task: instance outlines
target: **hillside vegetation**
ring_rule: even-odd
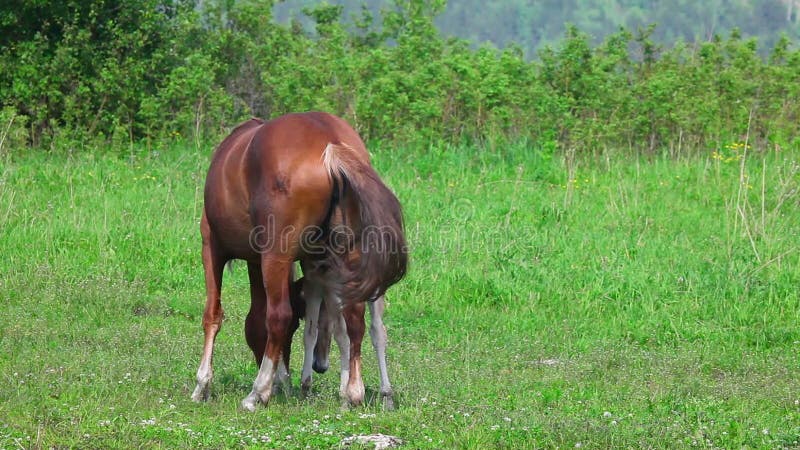
[[[598,42],[621,27],[633,30],[653,24],[659,24],[653,36],[657,43],[670,45],[681,39],[688,42],[707,41],[715,34],[728,34],[733,28],[740,28],[746,37],[756,37],[770,49],[784,33],[793,39],[800,37],[800,2],[796,0],[510,0],[449,0],[435,22],[444,35],[464,38],[476,43],[491,42],[500,47],[516,43],[531,57],[546,44],[553,44],[562,39],[567,22],[573,24],[593,37],[594,42]],[[276,4],[276,15],[283,20],[293,17],[302,19],[302,8],[319,3],[319,0],[287,0]],[[332,3],[344,5],[346,14],[357,13],[364,4],[375,14],[392,6],[391,0],[340,0]]]
[[[660,28],[624,29],[608,35],[597,46],[582,29],[568,26],[563,37],[530,61],[517,45],[500,50],[489,47],[472,48],[467,41],[442,37],[433,20],[446,6],[435,0],[398,1],[377,19],[367,12],[356,19],[356,27],[342,24],[342,6],[318,6],[304,11],[316,24],[312,33],[296,22],[281,24],[272,18],[272,2],[251,0],[164,2],[160,0],[97,0],[73,3],[19,0],[16,9],[0,15],[0,121],[6,140],[40,147],[95,148],[169,139],[213,140],[238,121],[252,115],[268,117],[291,111],[319,109],[343,115],[370,141],[413,142],[488,142],[492,146],[520,140],[578,153],[627,152],[683,154],[718,150],[733,142],[746,141],[760,149],[786,148],[797,140],[800,106],[800,53],[787,37],[781,38],[760,57],[764,45],[736,31],[695,44],[658,45],[653,38]]]

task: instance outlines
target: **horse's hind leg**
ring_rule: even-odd
[[[242,407],[253,412],[258,404],[267,404],[271,395],[277,369],[282,363],[281,354],[286,342],[292,319],[292,311],[289,295],[289,280],[292,262],[279,257],[268,255],[262,255],[261,268],[267,294],[266,318],[267,322],[267,339],[266,350],[252,389],[250,393],[242,402]]]
[[[388,411],[394,409],[393,395],[393,391],[389,380],[386,359],[387,333],[382,319],[385,308],[385,297],[381,296],[375,301],[369,303],[369,308],[371,319],[370,336],[378,360],[380,379],[380,393],[385,407]]]
[[[346,323],[347,335],[349,339],[349,376],[345,391],[345,396],[351,405],[357,406],[363,402],[365,394],[365,390],[361,373],[361,346],[365,329],[365,323],[364,319],[365,307],[364,303],[354,303],[344,307],[342,314]]]
[[[267,296],[263,280],[261,265],[256,263],[248,263],[248,269],[251,297],[251,307],[246,319],[245,333],[248,344],[254,355],[257,366],[261,366],[266,348],[267,340]],[[277,377],[273,392],[279,387],[283,388],[285,394],[289,396],[291,388],[289,369],[291,346],[291,339],[299,324],[299,317],[295,312],[293,307],[293,314],[286,342],[282,352],[282,361],[277,370]],[[290,276],[289,283],[293,282],[292,276]]]
[[[201,225],[201,234],[203,239],[202,252],[207,298],[203,315],[204,341],[203,353],[197,373],[197,384],[191,396],[192,400],[199,402],[207,400],[210,393],[210,385],[213,375],[212,361],[214,341],[221,327],[223,312],[221,304],[221,286],[223,269],[225,261],[216,247],[204,213]]]
[[[245,334],[246,340],[254,356],[257,366],[261,364],[266,346],[267,340],[266,307],[266,293],[264,287],[261,271],[261,265],[253,263],[248,263],[248,273],[250,285],[251,302],[251,306],[245,322]]]
[[[326,298],[326,307],[330,319],[333,324],[333,336],[336,342],[340,352],[340,397],[347,402],[347,388],[350,376],[350,340],[347,333],[347,326],[343,314],[339,312],[338,301],[334,300],[328,301]]]
[[[294,334],[299,327],[300,320],[305,314],[305,302],[302,297],[301,293],[304,280],[294,280],[294,273],[291,273],[289,280],[290,292],[290,301],[292,312],[292,318],[289,327],[288,334],[283,348],[282,357],[283,364],[278,367],[277,375],[279,384],[283,387],[284,393],[287,396],[291,394],[291,388],[290,373],[289,369],[290,365],[291,347]]]

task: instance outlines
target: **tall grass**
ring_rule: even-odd
[[[800,275],[797,153],[765,153],[736,144],[690,159],[593,160],[565,157],[519,143],[492,151],[482,148],[373,148],[376,167],[403,202],[413,260],[409,277],[388,293],[389,367],[399,399],[399,411],[381,412],[378,401],[351,411],[339,411],[336,374],[320,375],[311,399],[278,396],[268,407],[251,415],[237,409],[256,372],[241,329],[249,305],[246,270],[225,274],[223,295],[226,317],[217,345],[212,400],[200,406],[188,401],[201,346],[200,320],[204,299],[198,227],[208,151],[179,146],[157,152],[133,148],[105,154],[26,154],[4,159],[0,173],[0,399],[0,447],[227,447],[232,446],[327,447],[352,434],[379,432],[400,436],[411,448],[564,447],[796,447],[800,438]],[[373,398],[379,381],[372,351],[365,349],[368,397]],[[300,357],[293,358],[296,385]]]

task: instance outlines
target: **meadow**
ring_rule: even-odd
[[[189,401],[202,345],[201,319],[204,297],[198,225],[204,179],[212,146],[178,142],[158,148],[120,146],[103,151],[43,152],[8,149],[0,165],[0,448],[225,448],[229,447],[330,448],[352,435],[382,433],[400,437],[408,448],[795,448],[800,444],[800,159],[798,151],[753,149],[738,141],[691,157],[581,156],[523,143],[479,146],[372,146],[374,164],[403,203],[412,260],[409,276],[388,292],[389,367],[398,408],[389,413],[375,400],[378,384],[376,359],[367,339],[364,351],[368,404],[342,411],[338,397],[338,368],[316,377],[314,394],[306,399],[299,396],[300,332],[295,337],[292,367],[293,395],[277,395],[268,407],[253,413],[241,411],[238,403],[248,393],[257,369],[242,334],[249,298],[245,265],[226,271],[223,286],[224,325],[217,341],[212,399],[204,405]]]

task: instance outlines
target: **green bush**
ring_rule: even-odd
[[[369,141],[507,142],[521,140],[591,154],[612,151],[685,154],[722,148],[727,143],[748,140],[759,148],[785,147],[798,142],[800,55],[786,36],[778,41],[768,59],[761,56],[755,39],[742,39],[738,31],[697,44],[678,43],[668,49],[652,42],[654,27],[633,31],[622,29],[596,46],[578,27],[570,26],[561,42],[541,50],[537,60],[527,60],[521,47],[472,47],[463,40],[442,38],[432,19],[445,8],[443,0],[398,0],[377,19],[365,8],[352,26],[344,23],[341,7],[323,4],[303,11],[316,25],[308,32],[297,21],[284,26],[272,20],[273,1],[246,0],[188,1],[139,0],[128,2],[94,0],[77,4],[21,0],[15,20],[0,19],[0,31],[6,32],[0,55],[0,103],[25,118],[31,145],[118,140],[162,139],[183,136],[205,143],[247,116],[273,117],[291,111],[318,109],[345,116]],[[22,33],[22,25],[34,26]]]

